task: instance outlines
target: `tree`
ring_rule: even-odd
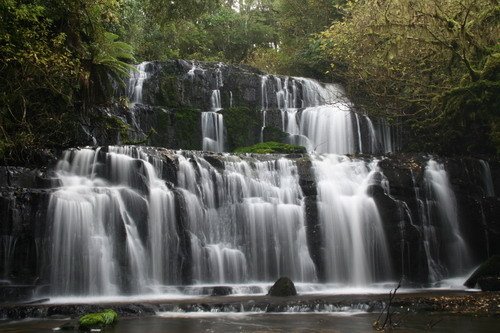
[[[120,21],[115,12],[119,5],[119,0],[65,0],[61,1],[39,0],[24,1],[18,0],[0,0],[0,134],[0,157],[17,162],[28,161],[38,148],[55,147],[65,147],[79,143],[75,135],[79,114],[95,103],[107,101],[102,95],[111,80],[118,81],[128,70],[127,62],[132,59],[130,46],[117,40],[117,36],[107,31]]]
[[[333,64],[332,69],[334,76],[344,82],[355,102],[369,112],[374,114],[398,117],[415,130],[414,149],[423,149],[422,144],[427,144],[426,149],[444,152],[479,151],[490,152],[492,147],[484,144],[491,141],[494,109],[498,104],[498,79],[491,79],[496,76],[485,73],[499,71],[497,65],[499,25],[499,10],[497,1],[485,0],[376,0],[350,1],[345,8],[347,15],[343,21],[335,23],[322,34],[322,46]],[[485,67],[489,62],[491,69]]]

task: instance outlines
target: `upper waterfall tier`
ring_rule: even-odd
[[[109,130],[103,132],[93,128],[92,122],[84,128],[91,137],[88,144],[111,144],[133,142],[146,142],[151,145],[177,149],[209,150],[216,152],[229,152],[239,147],[252,145],[262,141],[277,141],[305,146],[309,152],[348,154],[383,154],[396,152],[400,146],[398,128],[381,118],[369,117],[356,109],[348,99],[340,85],[323,83],[312,79],[274,75],[266,75],[253,68],[215,63],[193,62],[181,60],[172,60],[163,62],[144,62],[137,66],[137,70],[132,72],[126,94],[130,103],[127,109],[121,107],[102,110],[106,117],[118,117],[131,126],[130,130],[118,133],[113,137]]]

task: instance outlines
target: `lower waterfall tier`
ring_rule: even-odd
[[[354,287],[365,287],[401,278],[405,283],[423,285],[466,273],[487,256],[500,253],[498,216],[500,203],[495,194],[499,165],[476,159],[443,159],[420,156],[396,156],[389,158],[357,158],[339,155],[316,154],[282,155],[234,155],[123,146],[67,150],[50,171],[3,167],[0,176],[0,213],[6,217],[0,226],[0,278],[6,283],[38,285],[48,295],[108,295],[160,293],[169,286],[246,284],[270,282],[283,275],[304,284],[326,283]]]

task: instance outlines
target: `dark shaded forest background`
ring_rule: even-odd
[[[500,8],[498,0],[181,0],[0,0],[0,158],[6,163],[16,163],[38,149],[70,147],[81,144],[74,135],[82,114],[92,112],[92,106],[129,101],[112,99],[118,84],[125,85],[133,64],[144,60],[191,59],[251,65],[269,73],[311,77],[324,81],[341,82],[358,109],[372,115],[382,116],[405,129],[406,151],[423,151],[451,155],[498,155],[500,151]]]

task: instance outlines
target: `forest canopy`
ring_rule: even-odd
[[[0,158],[18,160],[24,151],[48,148],[61,148],[80,144],[74,134],[82,115],[90,113],[94,105],[114,103],[113,92],[117,84],[123,84],[134,63],[146,60],[161,60],[177,58],[247,64],[271,73],[313,77],[321,80],[342,82],[357,108],[367,113],[388,117],[393,123],[408,129],[410,133],[406,150],[458,154],[467,153],[494,154],[500,152],[500,45],[500,8],[497,0],[57,0],[0,0]]]

